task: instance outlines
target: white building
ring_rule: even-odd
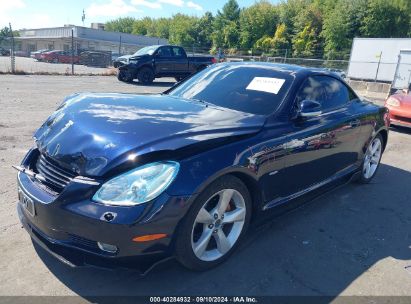
[[[161,38],[144,36],[115,32],[111,32],[98,29],[76,26],[67,25],[63,27],[19,30],[20,37],[16,37],[17,46],[16,50],[27,52],[27,53],[41,49],[62,50],[66,51],[71,50],[72,36],[74,41],[74,47],[75,51],[91,50],[108,51],[116,53],[126,54],[130,54],[143,47],[148,45],[167,44],[168,40]]]

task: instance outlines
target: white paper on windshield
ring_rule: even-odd
[[[249,84],[246,89],[248,90],[252,90],[266,92],[274,94],[278,94],[278,93],[285,81],[285,79],[274,78],[264,77],[254,77],[254,78]]]

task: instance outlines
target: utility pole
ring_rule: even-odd
[[[122,41],[122,37],[120,33],[119,44],[119,52],[118,50],[119,56],[121,56],[121,51]]]
[[[72,75],[74,75],[74,28],[71,28],[71,57],[72,71]]]
[[[379,59],[376,72],[375,78],[374,82],[375,82],[377,81],[378,73],[381,61],[382,55],[382,51],[381,51],[379,56],[376,56],[380,58]]]
[[[288,49],[285,50],[284,63],[286,63],[288,53]]]
[[[11,62],[11,71],[13,75],[15,72],[15,44],[14,37],[12,29],[11,23],[9,23],[9,26],[11,38],[11,50],[10,54]]]

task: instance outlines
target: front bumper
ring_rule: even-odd
[[[18,176],[18,189],[33,202],[35,211],[33,216],[19,201],[17,205],[17,210],[20,220],[33,239],[37,243],[61,261],[71,266],[92,265],[105,268],[122,267],[140,268],[144,269],[158,261],[172,256],[175,232],[191,201],[190,196],[171,196],[164,193],[154,200],[146,204],[130,207],[107,206],[93,202],[89,199],[94,191],[90,185],[69,184],[59,195],[53,195],[47,192],[41,183],[19,171]],[[132,239],[139,236],[162,233],[168,235],[164,238],[145,242],[136,242]],[[99,246],[98,242],[117,246],[117,251],[113,253],[102,250]],[[109,222],[102,216],[108,212],[115,214],[115,218]],[[27,157],[21,165],[28,167]]]
[[[411,111],[396,107],[388,107],[390,115],[390,123],[393,125],[407,127],[411,128]]]
[[[129,269],[131,268],[139,271],[142,276],[154,267],[159,264],[173,257],[164,253],[151,254],[125,258],[110,258],[88,252],[77,248],[63,241],[56,240],[49,237],[42,232],[28,221],[26,216],[20,203],[17,203],[17,211],[21,224],[29,234],[32,240],[52,256],[60,261],[70,267],[78,267],[89,266],[107,269],[125,268]]]

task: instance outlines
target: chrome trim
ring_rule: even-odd
[[[78,176],[74,178],[70,181],[77,183],[92,185],[100,185],[100,182],[97,181],[91,178],[86,177],[82,176]]]
[[[314,111],[312,112],[300,112],[300,116],[303,117],[316,117],[322,115],[322,111]]]
[[[17,177],[18,179],[18,185],[24,193],[33,199],[37,202],[44,204],[48,204],[52,202],[46,202],[36,197],[29,192],[24,186],[20,179],[20,175],[19,173]],[[25,173],[21,171],[19,171],[22,173]],[[14,165],[13,167],[15,167]]]
[[[62,188],[64,188],[70,182],[64,180],[60,177],[53,173],[52,173],[40,162],[37,167],[37,168],[42,175],[46,178],[46,181],[57,185],[58,186]],[[49,177],[51,176],[52,178]]]
[[[38,163],[47,171],[51,171],[50,174],[52,174],[52,173],[57,175],[59,176],[55,178],[57,178],[64,182],[70,181],[69,180],[73,177],[69,176],[68,176],[60,172],[49,163],[44,161],[42,158],[40,158]]]

